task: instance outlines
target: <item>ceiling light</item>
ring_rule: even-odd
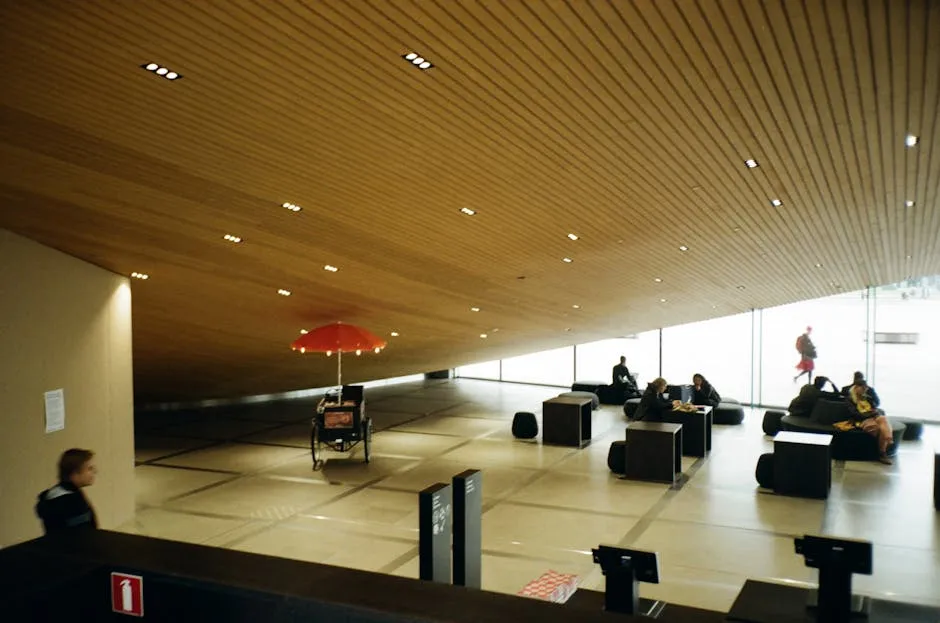
[[[683,252],[690,250],[688,249],[690,248],[685,245],[681,245],[680,247],[679,245],[679,250]]]
[[[156,63],[147,63],[140,66],[149,72],[150,72],[165,78],[171,81],[181,78],[182,76],[176,72],[171,70]]]
[[[227,234],[223,236],[224,239],[233,243],[239,243],[243,241],[240,237],[229,234]]]
[[[480,338],[486,339],[488,337],[486,333],[481,333],[480,336]]]
[[[916,136],[910,134],[906,136],[905,143],[906,147],[913,147],[917,145],[919,138]]]
[[[466,215],[471,216],[475,215],[476,211],[466,207],[462,207],[461,209],[460,207],[460,212]]]
[[[288,202],[283,202],[282,207],[294,212],[299,212],[302,208],[299,206],[295,204]]]
[[[713,309],[717,309],[717,305],[714,305],[713,303],[712,308]]]
[[[324,266],[324,270],[326,270],[334,273],[338,271],[338,268],[334,266],[328,264]]]
[[[912,256],[910,255],[906,255],[906,259],[908,260],[912,259]]]
[[[565,257],[562,261],[566,263],[571,263],[573,260],[571,258]]]
[[[660,303],[666,303],[668,299],[662,298],[660,299]]]
[[[571,330],[571,328],[565,328],[564,331],[566,332],[570,332]]]
[[[658,278],[654,278],[654,282],[658,283],[662,283],[663,281],[662,279],[657,277]]]
[[[304,335],[308,333],[308,330],[304,329],[301,329],[300,332],[301,335]]]
[[[143,273],[135,272],[131,272],[131,277],[142,280],[146,280],[149,279],[149,275]]]
[[[570,233],[566,235],[570,240],[575,241],[579,239],[579,236],[575,235],[577,234]]]
[[[413,51],[409,53],[404,55],[401,57],[408,61],[415,66],[423,70],[426,70],[434,66],[428,61]]]
[[[475,312],[479,312],[480,310],[480,308],[478,307],[472,307],[471,306],[470,311]]]
[[[389,334],[393,337],[398,337],[399,335],[399,333],[395,331],[393,331]]]
[[[284,296],[286,297],[291,295],[291,291],[284,289],[278,289],[277,292],[279,295]]]
[[[748,159],[744,161],[746,162],[745,163],[748,168],[756,168],[759,166],[756,160],[752,159]]]
[[[906,207],[909,208],[914,207],[915,203],[914,201],[910,200],[909,200],[905,202]]]
[[[780,207],[782,204],[782,200],[776,199],[772,199],[771,202],[772,206],[776,207]]]
[[[815,267],[818,268],[822,268],[822,264],[820,263],[815,263]]]
[[[575,309],[580,309],[581,307],[581,306],[577,304],[575,304],[571,306]]]
[[[739,285],[738,284],[737,289],[741,290],[745,290],[747,288],[743,285]]]

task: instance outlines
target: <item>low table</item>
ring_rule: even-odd
[[[558,397],[543,401],[542,435],[543,443],[548,444],[582,448],[590,443],[592,434],[591,429],[592,400],[587,398]]]
[[[774,488],[776,493],[801,497],[824,499],[828,497],[831,485],[831,462],[830,445],[832,441],[832,435],[784,431],[777,434],[774,439]]]
[[[681,473],[682,441],[682,424],[639,421],[628,425],[625,434],[627,447],[624,479],[646,480],[674,484]]]
[[[697,412],[672,411],[665,417],[669,423],[683,424],[682,437],[682,456],[705,457],[711,449],[712,441],[712,406],[696,406]]]

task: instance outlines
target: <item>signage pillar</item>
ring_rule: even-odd
[[[450,484],[437,483],[419,492],[419,577],[423,580],[445,583],[449,584],[451,579],[451,540],[452,518],[452,493]]]
[[[478,470],[467,470],[453,477],[454,518],[453,523],[453,584],[480,589],[482,572],[482,472]]]

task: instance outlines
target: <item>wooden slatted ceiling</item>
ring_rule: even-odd
[[[143,400],[227,396],[331,383],[335,362],[286,350],[300,329],[335,320],[361,324],[379,333],[400,332],[385,353],[349,362],[351,379],[407,374],[634,332],[940,272],[940,164],[937,119],[940,90],[940,3],[930,0],[542,0],[441,0],[116,2],[111,1],[2,3],[0,225],[120,273],[147,272],[152,279],[134,283],[135,389]],[[171,84],[137,67],[148,60],[165,64],[185,77]],[[399,57],[414,49],[436,65],[421,73]],[[279,207],[286,200],[304,207],[297,215]],[[236,247],[221,240],[226,232],[246,240]],[[920,136],[918,147],[904,148],[907,133]]]

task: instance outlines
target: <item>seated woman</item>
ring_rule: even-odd
[[[705,378],[703,375],[697,373],[693,375],[693,390],[692,403],[696,405],[708,405],[713,407],[717,407],[721,400],[721,396]]]
[[[838,389],[832,381],[824,376],[820,376],[815,379],[813,383],[804,385],[801,389],[798,396],[792,400],[788,408],[789,415],[803,417],[810,417],[813,411],[816,402],[819,398],[836,399],[839,397]],[[827,382],[832,386],[833,391],[829,392],[825,391]]]
[[[863,378],[854,384],[849,393],[850,402],[853,408],[853,415],[857,427],[869,434],[876,437],[878,441],[880,455],[879,461],[888,465],[894,464],[892,459],[887,456],[887,447],[893,443],[893,431],[883,412],[873,405],[874,401]]]
[[[634,420],[639,421],[660,422],[664,421],[664,415],[670,411],[681,402],[677,400],[671,401],[663,397],[663,393],[667,390],[667,383],[665,379],[661,378],[657,378],[648,385],[641,398],[641,402],[634,416]]]

